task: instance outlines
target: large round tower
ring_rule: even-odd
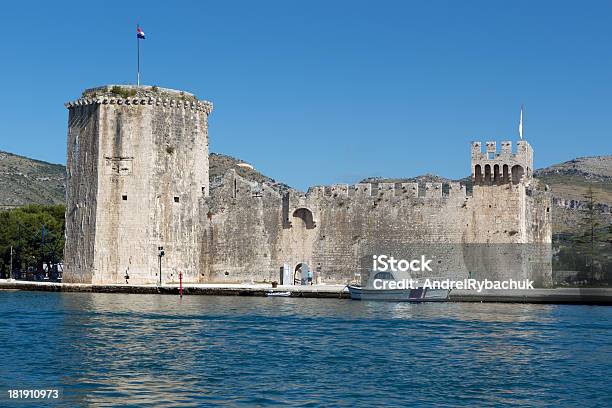
[[[160,263],[162,283],[178,282],[178,273],[182,271],[184,280],[194,282],[199,278],[201,200],[209,194],[208,134],[207,121],[213,107],[210,102],[198,100],[192,93],[147,86],[111,86],[87,89],[80,98],[66,104],[68,111],[66,236],[64,281],[90,283],[125,283],[127,278],[130,285],[160,282]],[[161,246],[164,255],[160,257]]]

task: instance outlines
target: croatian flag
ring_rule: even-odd
[[[137,28],[137,38],[140,39],[145,39],[145,34],[138,25]]]

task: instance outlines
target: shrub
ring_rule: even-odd
[[[114,86],[110,89],[111,94],[119,96],[125,99],[126,98],[131,97],[136,95],[136,91],[135,89],[125,88],[118,86]]]

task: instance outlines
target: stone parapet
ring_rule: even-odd
[[[126,98],[103,96],[104,97],[88,98],[86,97],[65,103],[66,108],[70,109],[74,107],[98,104],[103,105],[142,105],[168,107],[172,107],[190,109],[204,112],[208,115],[212,112],[213,104],[208,101],[201,101],[148,97],[130,97]]]

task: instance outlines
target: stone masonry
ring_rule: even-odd
[[[82,98],[66,104],[69,111],[68,132],[66,236],[64,280],[68,282],[109,283],[125,282],[127,274],[129,283],[156,283],[159,278],[159,247],[163,247],[162,269],[166,272],[166,281],[177,279],[178,270],[183,272],[187,281],[199,280],[201,227],[200,212],[209,193],[207,119],[213,105],[188,93],[152,87],[108,86],[85,91]]]
[[[427,183],[421,186],[416,183],[384,183],[312,187],[306,194],[295,191],[282,194],[267,186],[249,182],[230,171],[224,178],[224,184],[212,191],[207,203],[207,218],[201,221],[206,235],[203,244],[204,282],[280,281],[280,266],[287,264],[292,270],[306,263],[320,281],[330,283],[351,282],[364,270],[363,260],[377,254],[401,255],[407,253],[417,256],[422,253],[440,260],[435,276],[455,278],[504,279],[533,279],[538,286],[549,286],[551,282],[551,242],[550,193],[538,186],[537,181],[524,175],[514,184],[513,180],[475,184],[470,195],[460,183]],[[503,165],[503,158],[498,158],[497,164]]]
[[[268,185],[245,180],[230,169],[219,186],[208,192],[208,155],[207,120],[213,105],[197,100],[190,94],[164,89],[120,87],[136,96],[114,95],[110,86],[86,91],[84,97],[69,104],[67,230],[64,279],[71,282],[122,283],[127,270],[131,283],[156,283],[158,278],[158,246],[165,247],[166,255],[162,260],[162,282],[176,282],[181,271],[186,282],[213,282],[282,281],[281,269],[285,264],[292,273],[310,268],[318,282],[345,283],[356,280],[373,254],[408,255],[426,254],[435,260],[437,277],[495,279],[533,279],[539,287],[551,285],[551,247],[550,193],[533,178],[533,153],[528,141],[520,140],[514,152],[512,143],[503,141],[499,152],[495,142],[487,142],[484,153],[480,142],[472,142],[472,166],[473,189],[469,194],[462,184],[375,183],[311,187],[307,193],[295,191],[281,192]]]

